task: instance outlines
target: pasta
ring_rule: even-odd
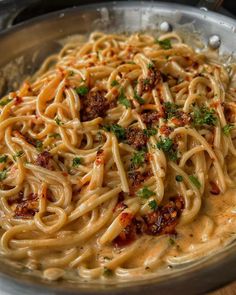
[[[235,65],[224,65],[218,56],[211,58],[205,52],[197,53],[175,32],[162,35],[157,38],[148,34],[117,35],[94,32],[86,42],[76,38],[64,45],[60,53],[49,57],[32,79],[24,82],[19,90],[8,94],[0,100],[0,216],[1,256],[14,261],[49,280],[73,278],[79,280],[107,279],[130,280],[173,271],[178,266],[185,265],[222,248],[235,238],[235,213],[236,199],[235,180],[236,154],[235,145],[236,135],[235,122],[236,118]]]

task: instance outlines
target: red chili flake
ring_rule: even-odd
[[[215,182],[211,181],[210,182],[211,187],[210,192],[214,195],[219,195],[220,194],[220,190],[218,186]]]
[[[169,126],[168,126],[165,124],[164,124],[160,127],[159,131],[160,129],[160,133],[166,136],[170,136],[168,135],[174,130]]]
[[[120,218],[120,222],[123,227],[124,227],[128,226],[131,222],[133,218],[133,215],[132,214],[127,212],[123,212],[122,214],[121,212]]]
[[[22,97],[16,96],[14,100],[14,105],[18,105],[23,102],[23,101]]]
[[[95,163],[97,165],[105,164],[104,163],[104,150],[103,149],[99,149],[97,152]]]

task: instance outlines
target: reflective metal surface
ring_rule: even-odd
[[[5,92],[17,86],[15,82],[19,82],[27,75],[35,71],[45,57],[61,48],[60,39],[73,34],[87,34],[95,30],[122,32],[146,30],[156,30],[161,22],[168,21],[174,29],[181,30],[201,37],[206,44],[210,36],[217,34],[221,40],[220,53],[234,54],[236,47],[236,22],[228,17],[200,9],[173,4],[169,4],[157,2],[112,2],[114,3],[98,4],[70,9],[44,16],[17,26],[0,34],[0,92]],[[189,266],[170,275],[164,275],[153,279],[127,283],[112,284],[86,283],[79,283],[61,281],[52,283],[35,278],[25,271],[8,266],[3,260],[0,264],[0,293],[13,295],[26,294],[46,295],[59,294],[142,294],[201,294],[223,285],[236,278],[236,245],[231,245],[223,252],[203,260],[197,264]]]

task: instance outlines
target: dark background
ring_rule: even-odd
[[[96,0],[0,0],[0,30],[10,26],[31,18],[37,16],[50,12],[70,7],[77,6],[83,4],[106,2],[106,0],[102,1]],[[219,11],[226,14],[232,14],[236,15],[236,0],[224,0],[222,5]],[[163,0],[163,2],[178,3],[195,6],[199,4],[200,0],[181,0],[167,1]],[[206,2],[210,3],[215,0],[201,0],[202,3]]]

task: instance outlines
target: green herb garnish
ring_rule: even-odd
[[[134,97],[139,103],[140,104],[145,104],[145,100],[140,96],[138,95],[136,91],[134,91]]]
[[[217,122],[217,117],[216,117],[214,109],[211,109],[207,107],[203,106],[201,107],[194,107],[193,112],[192,119],[193,117],[193,122],[194,126],[200,127],[204,125],[206,125],[215,126]]]
[[[116,80],[113,80],[111,83],[111,85],[112,87],[120,85],[118,84],[120,83]]]
[[[122,87],[118,98],[119,103],[123,105],[127,108],[130,108],[131,107],[131,103],[130,102],[127,98],[124,93],[124,89]]]
[[[7,155],[3,155],[1,156],[0,157],[0,163],[5,163],[7,161],[8,157]]]
[[[16,159],[21,157],[24,153],[25,152],[21,150],[17,152],[13,157],[13,158],[16,162]]]
[[[74,71],[69,71],[69,76],[72,76],[76,73]]]
[[[82,159],[80,157],[76,157],[73,159],[72,166],[73,167],[77,167],[82,163]]]
[[[35,145],[36,148],[39,152],[42,151],[43,144],[40,140],[36,140]]]
[[[56,124],[59,126],[63,125],[64,124],[61,120],[61,118],[60,120],[57,116],[55,119]]]
[[[189,178],[192,183],[196,188],[200,189],[201,185],[201,184],[196,176],[192,175],[190,175]]]
[[[84,96],[87,94],[88,94],[89,90],[89,88],[87,86],[83,85],[81,86],[76,88],[75,90],[77,93],[78,94]]]
[[[153,128],[147,128],[149,129],[145,129],[143,130],[144,134],[148,136],[148,137],[153,136],[157,134],[157,129]]]
[[[147,66],[148,69],[153,69],[154,68],[154,64],[152,63],[148,63]]]
[[[178,111],[177,110],[178,106],[174,103],[169,102],[165,102],[164,105],[165,112],[167,119],[169,119],[175,116],[176,116]]]
[[[53,133],[49,135],[49,138],[61,139],[61,137],[59,133]]]
[[[111,125],[105,125],[104,124],[103,129],[106,131],[114,133],[116,137],[120,140],[124,140],[126,136],[125,135],[126,133],[125,128],[124,128],[121,126],[117,124],[113,124]]]
[[[137,196],[144,199],[147,199],[152,196],[156,194],[152,191],[147,188],[149,187],[144,186],[146,187],[144,187],[137,192]]]
[[[5,99],[1,99],[0,102],[0,106],[4,106],[8,104],[8,103],[12,101],[12,99],[7,98]]]
[[[150,79],[149,78],[145,78],[143,81],[144,85],[146,85],[150,84]]]
[[[156,211],[158,207],[158,205],[156,201],[157,200],[150,200],[152,201],[148,202],[148,206],[154,211]]]
[[[138,167],[142,165],[145,161],[145,154],[147,154],[143,151],[139,151],[134,153],[132,159],[131,157],[131,162],[134,167]]]
[[[157,143],[157,147],[158,149],[163,150],[170,160],[175,161],[176,161],[178,157],[177,156],[177,151],[175,149],[173,140],[169,138],[161,138],[159,142]]]
[[[113,271],[110,269],[106,267],[104,267],[103,275],[106,276],[112,276],[113,275]]]
[[[229,124],[225,125],[222,129],[222,130],[224,134],[224,135],[229,136],[232,129],[234,129],[234,125],[232,124]]]
[[[170,39],[166,39],[162,40],[156,40],[156,44],[157,42],[159,44],[161,48],[166,49],[164,50],[171,49],[172,48],[171,41]]]
[[[177,182],[182,182],[183,181],[183,177],[180,175],[176,175],[176,177],[175,178]]]
[[[169,238],[169,244],[173,246],[174,244],[175,246],[175,240],[173,238]]]
[[[2,169],[4,170],[0,171],[0,181],[4,180],[7,176],[7,170],[6,169]]]

